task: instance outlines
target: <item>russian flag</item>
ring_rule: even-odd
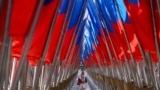
[[[30,64],[32,65],[36,65],[38,64],[37,61],[41,58],[45,45],[47,37],[51,27],[52,21],[54,17],[57,10],[57,8],[59,0],[45,0],[44,4],[41,11],[37,25],[35,29],[34,36],[33,36],[30,48],[28,52],[27,59],[28,59]]]
[[[38,0],[13,0],[12,4],[12,8],[10,20],[9,35],[10,36],[12,37],[12,49],[11,56],[14,57],[19,58],[22,52],[23,47],[26,36],[28,33],[31,26],[30,24],[32,23],[35,13],[35,11],[37,8]]]
[[[73,42],[72,47],[73,47],[71,51],[70,49],[70,54],[73,49],[73,54],[72,56],[68,56],[67,59],[67,60],[71,59],[71,62],[67,62],[69,61],[66,62],[70,64],[73,63],[74,60],[77,54],[78,54],[80,43],[81,42],[84,31],[84,28],[86,24],[87,19],[85,18],[84,18],[81,20],[81,24],[79,24],[75,34],[76,34],[75,37],[76,35],[74,43]],[[70,59],[70,57],[71,57],[71,58]]]
[[[102,62],[106,63],[107,60],[109,60],[107,51],[104,41],[102,40],[103,36],[102,38],[101,34],[97,34],[101,32],[98,31],[101,30],[96,27],[98,25],[94,24],[93,25],[92,19],[89,24],[90,26],[89,30],[90,30],[92,40],[94,40],[92,42],[95,48],[95,52],[92,53],[97,54],[95,53],[96,51],[100,60],[104,60]]]
[[[28,31],[31,25],[30,25],[34,17],[35,11],[37,8],[36,9],[38,2],[38,0],[13,0],[12,5],[11,17],[10,21],[10,25],[9,29],[10,27],[9,35],[12,36],[19,36],[19,35],[23,36],[28,35],[26,34],[30,31]]]
[[[109,30],[112,41],[113,44],[117,51],[118,50],[119,50],[117,55],[119,55],[120,59],[124,60],[125,57],[123,56],[124,50],[126,55],[127,56],[129,60],[130,58],[130,53],[134,53],[134,55],[136,58],[137,59],[142,59],[138,46],[137,41],[137,39],[133,30],[132,25],[131,27],[128,23],[130,22],[128,16],[126,9],[122,0],[117,1],[119,8],[121,10],[118,11],[116,8],[115,4],[113,0],[109,0],[111,1],[107,1],[99,2],[100,6],[101,9],[106,23],[107,25],[108,30]],[[129,37],[127,37],[129,40],[132,51],[132,52],[129,51],[126,40],[123,31],[125,28]],[[123,24],[121,21],[120,17],[118,13],[119,13],[119,11],[122,17]],[[127,24],[128,26],[126,29]],[[124,24],[124,28],[123,26]],[[105,8],[107,9],[104,9]]]
[[[67,24],[65,23],[65,19],[67,18],[66,14],[69,9],[68,10],[69,6],[69,3],[72,3],[68,0],[62,0],[60,6],[58,10],[58,14],[56,18],[55,25],[54,23],[54,27],[53,30],[54,28],[52,35],[50,44],[48,50],[46,57],[45,63],[47,64],[51,64],[53,60],[53,58],[55,54],[57,47],[56,49],[57,45],[58,41],[59,41],[60,35],[61,34],[63,25]]]
[[[97,14],[98,11],[96,5],[94,5],[94,2],[90,0],[89,3],[88,7],[90,15],[91,20],[90,23],[91,29],[89,29],[93,31],[90,31],[95,33],[95,37],[93,34],[94,41],[96,45],[97,52],[99,53],[99,57],[104,61],[101,62],[106,63],[106,60],[109,60],[106,46],[105,45],[105,38],[102,33],[103,33],[103,29],[101,25],[101,22],[98,16],[98,12]]]
[[[119,9],[119,14],[121,15],[118,17],[122,19],[122,21],[118,23],[122,23],[123,26],[119,26],[125,29],[125,32],[127,36],[129,43],[130,46],[135,59],[139,61],[141,61],[143,57],[142,56],[140,52],[140,50],[138,46],[138,41],[137,36],[135,32],[132,24],[131,23],[128,13],[127,9],[123,0],[116,0],[117,4],[117,12]],[[122,32],[124,31],[121,29],[119,30],[117,30],[121,39],[125,40],[125,38],[124,34]],[[130,59],[129,56],[130,53],[129,50],[128,50],[125,48],[127,55],[128,59]],[[124,47],[127,47],[126,44],[122,43]],[[125,41],[123,42],[127,43]]]
[[[98,53],[99,51],[99,55],[101,59],[102,59],[105,64],[107,60],[108,64],[110,62],[109,59],[107,50],[105,41],[105,37],[103,36],[103,32],[104,32],[102,27],[101,24],[100,20],[97,13],[96,12],[95,10],[96,6],[95,8],[96,4],[95,6],[92,1],[90,1],[89,10],[90,15],[91,17],[91,21],[90,25],[92,29],[96,34],[96,37],[98,38],[96,38],[98,42],[96,47],[97,51]]]
[[[68,23],[67,29],[64,39],[64,41],[63,41],[60,53],[60,60],[64,60],[66,58],[66,54],[71,41],[71,39],[75,37],[73,33],[75,32],[75,29],[77,25],[79,18],[81,14],[82,9],[84,5],[85,0],[76,0],[72,10],[70,16]]]
[[[147,52],[153,53],[151,54],[155,56],[156,52],[154,36],[154,33],[152,17],[151,7],[150,0],[127,0],[126,2],[126,6],[130,16],[131,22],[131,23],[134,27],[134,31],[135,31],[139,41],[140,41],[141,44],[143,49]],[[157,60],[154,60],[154,62],[157,62]],[[148,44],[149,43],[151,44]]]

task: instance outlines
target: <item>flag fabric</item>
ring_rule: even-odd
[[[32,62],[30,63],[31,65],[35,65],[39,63],[36,62],[41,58],[43,50],[44,50],[45,44],[47,40],[47,37],[51,27],[52,22],[56,12],[59,0],[45,0],[44,4],[42,8],[38,22],[34,33],[34,36],[33,36],[30,48],[28,52],[27,59]],[[32,63],[34,62],[35,60],[35,63]]]
[[[56,10],[59,13],[56,16],[51,39],[47,54],[45,58],[45,64],[51,64],[58,46],[57,45],[61,34],[64,33],[63,41],[58,56],[61,61],[68,59],[67,53],[72,51],[72,50],[67,51],[71,44],[73,51],[73,55],[71,57],[71,63],[74,60],[76,55],[80,55],[82,61],[96,59],[94,61],[97,65],[106,63],[110,64],[110,59],[115,58],[119,60],[124,61],[126,57],[125,56],[126,54],[127,59],[131,59],[131,53],[134,57],[139,63],[143,58],[140,51],[140,45],[145,52],[150,52],[152,56],[153,61],[157,63],[157,61],[154,32],[154,23],[157,33],[158,37],[158,43],[160,43],[160,12],[158,6],[157,0],[97,0],[99,1],[91,0],[87,0],[87,7],[86,11],[87,13],[87,18],[81,17],[85,10],[83,10],[86,2],[85,0],[45,0],[44,4],[42,8],[38,22],[34,33],[29,51],[27,57],[31,65],[36,65],[38,60],[40,59],[47,40],[47,36],[51,27],[52,20],[55,16]],[[12,39],[12,52],[11,56],[14,57],[19,58],[22,52],[22,51],[26,37],[32,25],[31,25],[34,19],[38,4],[38,0],[13,0],[13,4],[11,12],[9,32],[8,34]],[[7,6],[8,1],[3,1],[2,7],[0,13],[0,34],[3,35],[5,23],[6,16]],[[82,22],[83,24],[80,28],[78,22]],[[109,58],[109,54],[110,52],[113,58]],[[2,41],[3,37],[0,37],[0,41]],[[73,44],[72,41],[76,42],[76,45]],[[60,1],[60,6],[57,6]],[[153,15],[151,14],[153,10]],[[80,31],[78,33],[79,27]],[[109,49],[106,47],[108,45]],[[131,48],[130,52],[129,46]]]
[[[82,22],[82,26],[81,24],[78,28],[79,31],[76,31],[76,36],[77,36],[76,40],[76,44],[74,48],[75,53],[77,49],[78,52],[80,53],[76,53],[79,55],[80,58],[81,54],[80,52],[82,52],[82,45],[81,44],[82,42],[85,29],[84,29],[86,25],[87,19],[84,19],[80,22]]]
[[[121,0],[116,0],[117,4],[117,7],[115,2],[114,4],[114,0],[106,1],[104,0],[103,2],[99,2],[100,6],[101,9],[104,16],[105,21],[112,40],[112,42],[118,53],[117,54],[121,60],[124,60],[125,56],[124,58],[124,52],[128,59],[131,59],[130,54],[133,53],[134,57],[135,58],[137,59],[135,60],[142,60],[142,57],[139,50],[138,45],[137,39],[133,30],[133,28],[131,24],[130,23],[129,17],[125,6],[124,5],[123,1]],[[125,28],[125,31],[128,37],[125,37],[124,35],[124,31],[123,31]],[[129,49],[127,44],[130,44],[131,50],[131,52]],[[126,42],[126,39],[128,39],[129,43]],[[106,9],[106,10],[104,9],[105,7]],[[121,16],[118,15],[120,14]],[[121,19],[122,17],[122,21]],[[112,53],[114,53],[113,51]]]
[[[74,33],[77,26],[78,21],[80,16],[82,13],[81,12],[83,8],[85,0],[76,0],[70,15],[70,17],[67,23],[68,23],[66,34],[65,34],[61,49],[60,54],[60,60],[64,60],[66,58],[66,54],[70,44],[72,38],[76,37],[73,35],[76,35],[72,33]]]
[[[69,53],[67,57],[66,55],[66,61],[67,59],[66,66],[68,62],[68,64],[71,64],[74,60],[75,58],[78,54],[80,43],[84,32],[84,28],[87,20],[84,16],[82,19],[78,24],[77,29],[74,34],[75,34],[75,38],[72,38],[72,42],[70,47],[72,47],[72,48],[67,50],[70,50],[66,53]],[[86,9],[84,13],[85,15],[86,13]],[[71,54],[72,53],[74,54]]]
[[[89,4],[88,7],[91,20],[90,22],[90,26],[91,28],[89,29],[91,33],[91,35],[94,41],[93,45],[95,45],[95,49],[96,49],[98,55],[97,55],[101,61],[100,62],[104,63],[108,63],[109,61],[107,50],[107,49],[104,42],[106,41],[104,40],[105,38],[102,33],[103,33],[103,29],[102,28],[100,19],[98,18],[96,6],[92,0],[89,0]]]
[[[156,53],[154,38],[153,26],[152,17],[151,7],[150,0],[128,0],[124,3],[126,3],[126,6],[130,16],[131,22],[132,26],[133,24],[134,30],[136,33],[137,37],[141,44],[143,49],[147,52],[153,53],[152,54],[154,57]],[[154,62],[157,62],[157,60],[154,60]],[[148,44],[149,43],[151,44]]]
[[[20,54],[21,55],[24,44],[24,43],[26,36],[28,33],[31,26],[30,24],[32,23],[35,13],[35,11],[37,8],[38,0],[13,0],[12,5],[11,15],[10,20],[9,34],[9,36],[11,36],[13,40],[12,41],[12,49],[11,56],[13,57],[20,58]]]
[[[132,24],[131,23],[128,13],[127,9],[123,0],[116,0],[115,6],[117,6],[117,10],[119,18],[120,18],[122,19],[117,22],[119,24],[119,28],[121,29],[117,30],[118,33],[120,38],[121,38],[121,41],[123,41],[122,44],[122,46],[124,46],[124,49],[126,53],[128,59],[130,60],[131,58],[130,59],[130,54],[133,54],[134,58],[138,61],[141,61],[143,58],[140,52],[140,48],[139,50],[140,47],[138,47],[138,40]],[[131,51],[129,49],[125,48],[126,47],[128,47],[127,44],[130,45]],[[128,40],[129,43],[126,42],[127,38]],[[125,37],[124,33],[126,33],[126,37]]]
[[[51,64],[53,60],[54,55],[56,51],[57,44],[59,40],[61,32],[63,32],[62,29],[63,25],[67,24],[65,23],[65,19],[67,18],[66,14],[69,9],[68,10],[69,6],[69,2],[70,4],[69,0],[62,0],[59,8],[58,14],[56,18],[55,24],[53,28],[54,29],[52,35],[50,44],[48,50],[45,60],[46,65],[47,64]]]
[[[158,5],[157,0],[153,0],[152,2],[153,4],[153,10],[154,14],[155,24],[157,32],[157,37],[158,35],[157,39],[158,37],[159,47],[160,45],[160,10],[158,9]]]
[[[115,10],[112,8],[114,8],[113,4],[113,0],[107,1],[103,0],[98,2],[101,10],[104,17],[105,22],[107,26],[107,28],[109,32],[112,42],[108,41],[108,45],[109,45],[112,56],[112,57],[116,58],[116,54],[118,56],[122,53],[122,51],[119,46],[121,46],[119,42],[119,40],[117,40],[116,32],[115,31],[112,25],[112,22],[116,23],[117,17],[115,17],[115,12],[113,10]],[[106,40],[108,38],[109,40],[109,36],[107,35],[107,31],[104,31],[106,36]],[[112,13],[112,14],[111,16],[109,11],[113,11]],[[117,53],[115,53],[113,49],[115,48],[116,52]],[[122,59],[122,57],[119,57],[119,59]],[[112,45],[113,43],[114,47]],[[105,9],[106,7],[106,11]]]
[[[21,55],[22,51],[24,45],[25,37],[19,36],[15,36],[13,37],[12,38],[12,51],[11,56],[17,58],[18,61]]]
[[[12,5],[11,17],[10,21],[10,25],[9,29],[10,27],[9,35],[12,36],[23,36],[27,35],[27,34],[29,31],[31,25],[29,24],[31,24],[34,17],[36,8],[37,8],[38,0],[13,0]]]

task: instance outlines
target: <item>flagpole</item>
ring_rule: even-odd
[[[155,79],[158,79],[156,78],[155,77],[155,71],[153,71],[153,62],[151,60],[151,56],[149,52],[146,52],[145,54],[147,58],[147,62],[150,70],[149,70],[152,75],[151,76],[153,80],[154,78],[153,86],[155,86],[155,90],[159,90],[159,88],[158,84]]]
[[[27,60],[25,64],[25,68],[22,78],[22,89],[25,90],[26,90],[27,78],[28,80],[27,76],[28,70],[28,64]]]
[[[61,33],[61,37],[64,37],[66,33],[67,29],[65,29],[64,28],[64,25],[62,29],[63,30],[64,29],[64,32],[65,33]],[[60,37],[61,42],[60,42],[61,44],[64,40],[64,38],[61,39]],[[69,18],[69,23],[71,19],[71,15]],[[62,46],[60,47],[59,48],[58,50],[61,50]],[[60,53],[57,53],[56,57],[58,54],[58,57]],[[67,27],[69,25],[68,23]],[[75,7],[75,2],[74,5]],[[72,11],[73,13],[73,8]],[[58,44],[58,46],[59,46],[59,45]],[[57,80],[56,79],[56,81],[57,81]]]
[[[134,66],[138,66],[134,60],[133,54],[130,45],[129,45],[129,41],[126,34],[126,30],[125,30],[123,23],[121,23],[122,25],[121,25],[123,29],[123,31],[128,47],[131,53],[130,56],[131,55],[131,60],[134,65],[133,68]],[[143,51],[142,47],[139,41],[137,40],[138,41],[138,47],[139,47],[140,51],[144,59],[146,59],[145,55],[144,55],[144,51]],[[140,80],[141,73],[139,72],[140,68],[136,67],[137,69],[136,71],[137,71],[137,74],[139,74],[139,76],[137,78],[139,78],[138,81],[141,81],[139,82],[140,84],[139,84],[140,86],[139,87],[142,87],[142,80]],[[120,14],[120,12],[117,5],[117,2],[115,1],[116,4],[115,5],[116,5],[116,8],[118,12],[118,14],[121,20],[121,22],[122,22],[122,18]],[[148,80],[146,81],[146,85],[148,83]],[[144,79],[147,79],[147,78],[144,78]],[[138,70],[138,71],[137,70]]]
[[[27,78],[28,76],[27,82],[28,88],[31,88],[34,78],[34,75],[33,66],[28,65]]]
[[[9,63],[11,56],[10,57],[11,53],[10,54],[11,50],[11,47],[12,43],[11,42],[11,38],[8,38],[7,36],[7,40],[6,38],[7,42],[4,42],[5,48],[4,56],[0,56],[4,59],[2,61],[1,72],[1,76],[0,74],[1,79],[0,77],[1,83],[0,81],[1,85],[0,83],[0,88],[3,89],[4,82],[7,82],[5,80],[6,74],[8,70],[6,69],[9,69],[9,66],[6,65]],[[8,73],[9,73],[9,72],[8,71]]]
[[[79,18],[78,21],[78,26],[77,25],[72,37],[71,42],[70,44],[67,52],[65,61],[62,63],[61,67],[63,68],[66,63],[71,61],[72,56],[74,51],[74,49],[70,49],[75,46],[77,37],[78,37],[76,34],[76,30],[78,29],[78,32],[77,33],[79,33],[79,29],[77,28],[79,27],[81,20],[82,19],[84,15],[83,11],[85,10],[86,6],[87,2],[86,4],[87,1],[87,0],[83,3],[86,3],[81,7],[83,7]],[[76,37],[74,37],[75,34]],[[75,40],[74,41],[74,39],[75,39]],[[70,51],[71,51],[71,52],[70,53]],[[60,73],[60,75],[61,75],[61,74]]]
[[[74,56],[74,60],[77,60],[72,64],[75,65],[74,67],[76,67],[76,62],[78,60],[78,56],[80,48],[79,48],[78,52],[76,56]],[[72,70],[70,69],[69,69],[66,75],[66,78],[69,77],[69,73],[70,74]],[[69,67],[69,66],[68,65],[68,67]]]
[[[76,47],[76,41],[78,37],[78,35],[75,35],[76,33],[76,32],[75,30],[74,34],[76,37],[75,36],[75,41],[73,36],[72,38],[72,42],[70,42],[74,44],[70,45],[70,47],[68,47],[72,50],[71,51],[70,53],[69,51],[71,50],[69,50],[68,51],[66,57],[68,58],[65,58],[69,60],[66,62],[66,67],[68,67],[68,63],[70,63],[71,62],[74,51],[74,50],[75,49],[71,49],[73,47]],[[82,21],[81,20],[84,16],[85,13],[81,14],[81,15],[78,21],[79,25],[78,23],[79,27],[77,25],[76,29],[77,31],[78,30],[77,34],[80,32],[80,28],[82,25]],[[85,6],[84,4],[82,12],[84,11],[87,5],[86,4],[87,4],[87,0],[85,2]],[[84,29],[83,32],[84,34]],[[80,24],[80,22],[81,22],[81,23]]]
[[[11,85],[13,81],[14,77],[14,75],[16,68],[17,62],[16,58],[13,57],[12,60],[12,66],[11,64],[12,68],[11,66],[10,77],[10,85]],[[10,87],[9,85],[9,89]]]
[[[40,0],[38,4],[38,7],[36,12],[35,17],[33,21],[32,26],[30,29],[30,31],[24,44],[23,52],[20,58],[20,62],[16,71],[14,78],[13,83],[11,83],[11,90],[14,90],[19,79],[21,73],[26,59],[25,59],[27,55],[30,45],[34,32],[36,27],[39,16],[43,5],[44,0]]]
[[[154,33],[155,44],[157,57],[158,59],[158,66],[159,64],[160,65],[160,53],[158,41],[158,37],[156,25],[154,14],[153,5],[153,1],[151,0],[150,1],[151,8],[150,6],[151,10],[152,14],[151,12],[152,16],[152,20]],[[157,75],[156,76],[155,70],[154,72],[152,68],[154,67],[152,65],[151,69],[154,75],[153,80],[154,78],[154,83],[156,84],[154,84],[157,90],[159,89],[158,85],[158,81],[156,80],[159,79],[160,79],[160,78],[157,78]],[[158,72],[159,71],[158,75],[160,75],[160,66],[159,65]],[[157,3],[158,8],[159,10],[159,3]],[[160,12],[159,11],[159,13],[160,13]],[[150,60],[151,60],[151,59],[150,58]]]
[[[147,59],[144,54],[144,52],[141,45],[139,41],[138,42],[138,46],[141,52],[141,53],[145,60],[144,61],[145,65],[146,63],[145,59],[146,60]],[[151,82],[150,84],[148,78],[146,78],[147,76],[146,77],[146,73],[143,69],[143,72],[145,72],[144,79],[145,79],[145,83],[148,85],[151,85]],[[136,68],[139,69],[141,68]],[[148,68],[147,66],[146,68]],[[151,68],[150,70],[152,70]],[[158,48],[158,50],[159,50],[159,49]],[[143,66],[143,68],[144,68],[144,67]],[[153,78],[152,77],[152,79],[153,79]]]
[[[10,38],[9,43],[9,45],[8,50],[6,62],[6,69],[5,74],[5,78],[4,82],[5,80],[4,90],[8,90],[9,84],[9,73],[10,69],[9,71],[10,67],[10,63],[11,55],[10,57],[11,53],[12,41]]]
[[[151,12],[152,16],[152,21],[153,25],[154,35],[155,43],[157,56],[159,64],[160,64],[160,53],[158,41],[158,37],[156,25],[154,14],[153,7],[153,2],[154,1],[150,0],[151,10],[152,14]],[[159,7],[158,3],[157,4]],[[159,70],[160,70],[160,69],[159,68]]]
[[[37,89],[42,90],[43,90],[44,85],[43,82],[45,69],[45,65],[42,65],[40,72],[40,74],[38,79],[39,83],[38,81],[39,85],[36,86],[40,87]],[[36,71],[36,73],[37,73],[37,72]]]
[[[75,65],[76,65],[76,61],[79,59],[77,59],[78,57],[78,53],[79,55],[80,48],[79,48],[76,55],[74,56],[74,60],[76,60],[72,63]],[[68,73],[67,71],[65,79],[66,78],[68,78],[70,73],[72,70],[71,69],[68,69]],[[71,68],[69,66],[68,66],[68,68]],[[74,65],[74,67],[75,67],[75,66]]]
[[[116,61],[121,65],[121,62],[119,60],[115,49],[110,35],[108,31],[106,24],[104,24],[106,28],[104,29],[107,29],[106,31],[109,38],[109,40],[111,44],[115,57]],[[121,68],[118,69],[118,66],[117,68],[115,67],[117,71],[117,76],[118,74],[117,78],[121,78],[121,74],[119,74],[123,72],[120,72],[120,69],[123,69]],[[102,30],[102,34],[104,38],[104,32]],[[115,63],[114,61],[113,65]],[[107,42],[106,39],[105,41]],[[112,60],[114,60],[113,58]],[[100,20],[100,19],[99,18],[99,20]],[[103,22],[104,22],[104,21],[103,20]]]
[[[65,18],[64,23],[62,29],[62,33],[61,31],[60,37],[58,43],[56,47],[57,48],[55,53],[51,67],[51,69],[49,73],[48,80],[47,78],[47,82],[46,86],[47,84],[46,89],[49,88],[50,83],[51,85],[51,80],[53,73],[57,70],[55,69],[59,63],[59,59],[58,55],[61,47],[64,36],[65,32],[66,34],[66,30],[65,27],[66,29],[67,18]],[[66,17],[69,16],[69,10],[68,9],[72,8],[71,7],[71,3],[73,2],[69,1],[69,5],[68,5],[67,9]],[[72,14],[73,10],[73,8],[71,11]],[[70,15],[69,19],[69,21],[71,17]],[[55,65],[52,64],[56,63],[55,64]],[[75,3],[74,4],[75,6]],[[55,66],[56,66],[56,67],[55,68]]]
[[[35,81],[33,83],[33,90],[37,90],[38,88],[39,79],[41,72],[42,67],[44,63],[47,52],[49,47],[52,35],[52,34],[54,30],[53,28],[54,28],[55,21],[58,14],[58,8],[60,4],[60,0],[58,3],[58,7],[57,5],[56,10],[55,16],[53,16],[53,18],[50,29],[48,35],[47,40],[45,44],[44,51],[43,49],[42,57],[40,59],[37,67]]]
[[[110,70],[114,71],[113,70],[115,66],[114,63],[114,59],[112,55],[111,56],[111,52],[108,44],[106,38],[104,39],[103,40],[106,46],[109,58],[111,62],[111,67],[107,68]],[[116,77],[115,76],[114,72],[111,72],[112,73],[112,77]],[[105,36],[105,35],[103,31],[102,32],[103,39]],[[96,0],[96,2],[97,2],[97,1]],[[110,68],[111,69],[109,69],[109,68]]]
[[[76,55],[74,56],[74,60],[75,60],[72,64],[73,67],[76,67],[76,63],[78,59],[78,55],[80,50],[80,47]],[[70,76],[69,75],[72,70],[70,68],[66,74],[66,78]],[[68,67],[69,67],[69,66],[68,65]]]
[[[20,77],[18,84],[18,90],[23,90],[21,89],[25,90],[26,88],[26,80],[27,76],[26,78],[27,70],[27,62],[26,60],[24,67],[23,66],[24,69]]]
[[[0,77],[0,88],[3,89],[3,79],[2,81],[3,77],[3,73],[5,73],[3,69],[6,69],[2,67],[6,66],[2,64],[6,63],[5,57],[6,55],[4,54],[9,54],[11,53],[7,53],[11,51],[8,50],[10,49],[7,50],[8,46],[9,45],[10,47],[9,43],[10,44],[9,42],[10,38],[8,36],[9,28],[10,20],[12,5],[12,0],[8,0],[7,7],[6,18],[4,28],[4,32],[3,41],[1,54],[0,61],[0,74],[1,72]],[[2,0],[1,0],[0,5],[0,12],[1,10],[2,4]],[[6,49],[7,51],[6,53]]]

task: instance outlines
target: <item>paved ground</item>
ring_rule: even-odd
[[[92,77],[88,77],[90,76],[86,73],[88,72],[85,72],[85,77],[86,77],[88,82],[83,86],[86,88],[82,90],[101,90],[99,89],[98,88],[95,84],[91,78]],[[77,85],[77,81],[78,77],[77,76],[77,80],[76,78],[75,82],[72,87],[71,90],[79,90],[79,85]],[[78,76],[79,76],[81,73],[81,71],[79,71]]]

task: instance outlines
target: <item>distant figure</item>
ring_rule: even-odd
[[[79,75],[77,85],[79,85],[79,90],[85,90],[86,88],[87,80],[85,76],[83,71],[82,70],[80,77]]]

